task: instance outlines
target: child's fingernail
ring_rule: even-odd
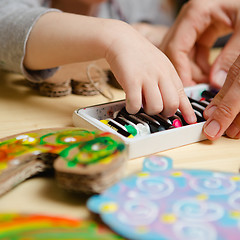
[[[227,76],[227,72],[223,71],[225,70],[219,70],[221,71],[217,72],[214,78],[215,82],[218,86],[218,87],[222,87],[225,81]]]
[[[196,123],[197,121],[196,115],[195,114],[191,116],[189,120],[190,123]]]
[[[208,123],[208,125],[204,128],[204,132],[207,133],[205,134],[213,138],[214,137],[217,135],[220,129],[220,125],[216,120],[212,120],[212,121]]]
[[[205,117],[209,118],[214,112],[217,108],[214,104],[213,106],[212,106],[209,108],[205,109],[204,114]]]

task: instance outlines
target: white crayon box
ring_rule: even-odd
[[[73,114],[73,122],[74,126],[84,128],[91,130],[95,130],[98,129],[106,132],[110,132],[118,136],[123,139],[128,148],[129,155],[129,159],[141,157],[159,152],[166,150],[201,141],[207,139],[202,132],[204,122],[194,124],[166,130],[153,133],[143,136],[136,136],[132,138],[126,137],[116,131],[107,125],[101,122],[100,120],[109,119],[113,119],[113,115],[116,111],[120,111],[125,105],[125,100],[122,100],[109,103],[97,105],[92,106],[75,110]],[[205,84],[201,84],[194,86],[185,88],[186,95],[196,100],[200,100],[202,97],[201,95],[204,90],[208,90],[210,89],[209,85]]]

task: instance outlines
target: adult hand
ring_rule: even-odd
[[[186,4],[184,5],[174,25],[170,28],[161,45],[160,48],[170,59],[174,65],[185,87],[186,86],[193,85],[197,83],[203,83],[209,81],[211,85],[218,88],[222,86],[226,78],[228,70],[235,60],[240,52],[240,1],[232,0],[191,0]],[[220,54],[211,66],[208,61],[211,48],[219,37],[228,34],[233,31],[231,38],[222,50]]]
[[[224,84],[222,88],[216,96],[211,102],[204,112],[204,116],[207,120],[205,124],[203,129],[205,134],[210,140],[214,140],[218,138],[226,131],[226,135],[232,138],[240,138],[240,54],[237,59],[231,67],[227,76],[226,82]]]
[[[159,47],[161,43],[169,28],[169,27],[162,25],[155,25],[147,23],[135,23],[131,25],[141,34],[148,39],[151,43],[157,47]]]

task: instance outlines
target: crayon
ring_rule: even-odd
[[[136,114],[136,117],[140,119],[148,124],[150,129],[150,132],[153,133],[161,131],[166,130],[163,126],[155,122],[155,119],[154,119],[147,115],[143,113],[140,113]]]
[[[205,109],[205,107],[204,107],[199,104],[195,102],[192,102],[191,104],[194,110],[196,110],[202,114],[202,116]]]
[[[181,120],[181,118],[176,115],[174,115],[168,118],[171,122],[172,125],[176,127],[176,128],[184,126],[183,125],[183,124]]]
[[[160,123],[159,124],[163,126],[166,130],[169,129],[175,128],[176,127],[172,125],[170,120],[163,117],[159,114],[155,115],[149,115]]]
[[[201,94],[202,98],[203,96],[204,98],[209,100],[215,97],[216,93],[216,92],[211,91],[207,90],[204,90]]]
[[[120,117],[116,117],[118,118],[114,118],[113,120],[119,123],[125,127],[127,131],[133,135],[134,136],[136,136],[138,133],[137,128],[136,130],[135,126],[132,125],[124,119]]]
[[[108,119],[104,120],[101,120],[99,121],[108,126],[117,132],[125,137],[129,138],[133,138],[134,136],[123,128],[124,127],[121,127],[112,120]]]
[[[188,98],[191,104],[192,103],[196,103],[206,108],[208,106],[209,102],[203,101],[199,101],[189,97]]]
[[[136,125],[138,131],[141,136],[150,134],[151,133],[150,128],[145,122],[139,119],[133,115],[131,115],[126,111],[125,106],[124,108],[120,110],[117,114],[118,117],[123,117],[127,120],[131,122]]]
[[[181,110],[180,112],[179,108],[175,114],[176,115],[181,119],[183,126],[188,125],[189,125],[185,120],[182,115]]]
[[[200,122],[206,121],[205,120],[200,112],[196,110],[194,110],[195,114],[197,118],[197,120],[198,124]]]

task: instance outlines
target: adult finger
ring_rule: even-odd
[[[205,134],[210,140],[214,140],[220,137],[228,128],[231,124],[231,128],[235,127],[236,129],[229,130],[230,132],[234,131],[237,135],[238,121],[239,121],[237,116],[240,111],[240,67],[240,56],[230,70],[230,74],[228,75],[226,83],[223,88],[217,95],[212,102],[204,112],[204,116],[208,118],[204,126],[203,130]],[[238,72],[236,75],[236,70]]]
[[[231,91],[230,88],[231,88],[233,83],[238,79],[238,77],[240,70],[240,54],[237,59],[231,67],[228,73],[227,78],[223,86],[219,92],[216,96],[211,102],[205,110],[204,113],[204,118],[207,119],[210,117],[216,108],[221,102],[225,95],[230,91]]]
[[[240,52],[240,40],[239,42],[240,34],[240,27],[239,30],[234,33],[213,64],[211,68],[210,75],[210,82],[213,87],[220,88],[222,87],[226,79],[227,75],[227,73],[233,63],[237,58]]]
[[[240,114],[238,114],[236,118],[234,120],[230,126],[226,131],[226,135],[230,137],[231,138],[235,138],[239,139],[240,137]]]

